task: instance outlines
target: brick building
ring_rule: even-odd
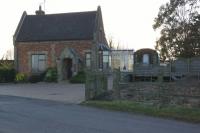
[[[14,51],[15,67],[18,72],[25,73],[29,75],[34,74],[39,74],[46,70],[47,68],[52,67],[56,67],[58,71],[59,79],[68,79],[86,66],[91,66],[91,51],[93,46],[97,44],[99,48],[104,48],[108,49],[107,42],[105,36],[103,23],[101,9],[102,8],[98,7],[97,11],[78,12],[73,13],[51,14],[46,14],[40,7],[38,11],[36,11],[36,15],[28,15],[24,12],[19,23],[13,38],[14,46]]]

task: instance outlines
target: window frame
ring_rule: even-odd
[[[102,54],[102,68],[104,69],[108,69],[110,64],[109,61],[110,63],[110,55],[109,51],[103,51]]]
[[[34,73],[41,73],[45,71],[46,69],[46,60],[47,62],[46,54],[31,54],[31,72]],[[38,61],[34,64],[36,64],[36,69],[34,68],[33,63],[33,59],[34,55],[36,57],[36,61]],[[43,70],[41,69],[42,67],[40,65],[41,61],[42,62],[44,66],[43,65]],[[42,60],[41,58],[40,55],[41,56],[43,56]]]
[[[91,68],[91,52],[86,52],[85,55],[85,64],[87,68]],[[89,60],[89,65],[87,64],[88,62]],[[86,56],[89,55],[89,57]]]

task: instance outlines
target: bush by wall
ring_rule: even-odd
[[[6,67],[0,67],[0,83],[3,83],[14,82],[15,78],[15,76],[16,72],[15,72],[14,68]]]
[[[27,81],[27,75],[23,73],[19,73],[17,74],[16,74],[15,78],[15,82],[20,83],[28,82]]]
[[[29,76],[28,80],[30,83],[34,83],[41,82],[45,80],[45,76],[47,72],[46,70],[45,72],[38,74],[33,74],[30,76]]]
[[[57,69],[55,68],[48,68],[45,75],[44,81],[49,82],[57,82],[57,77],[58,79],[57,73]]]
[[[80,71],[79,73],[78,71],[78,74],[74,76],[70,79],[70,83],[85,83],[86,78],[85,73],[84,71]]]
[[[40,75],[31,75],[28,80],[30,83],[35,83],[43,81],[43,79],[41,79]]]

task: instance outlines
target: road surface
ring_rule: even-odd
[[[68,104],[61,102],[44,100],[36,99],[23,98],[11,96],[0,96],[0,133],[200,133],[200,124],[192,124],[171,120],[167,120],[137,115],[126,113],[109,111],[87,107],[82,106],[73,104]]]

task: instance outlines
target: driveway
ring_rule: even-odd
[[[16,96],[23,97],[38,99],[44,99],[48,100],[59,101],[67,103],[79,103],[83,101],[84,101],[85,95],[85,89],[84,84],[71,84],[63,82],[64,83],[45,83],[27,84],[0,84],[0,95]]]
[[[171,120],[167,120],[156,118],[125,113],[104,110],[86,107],[78,105],[72,104],[67,104],[60,102],[51,101],[45,100],[31,99],[15,97],[7,96],[0,96],[0,133],[199,133],[200,129],[200,124],[192,124]]]

